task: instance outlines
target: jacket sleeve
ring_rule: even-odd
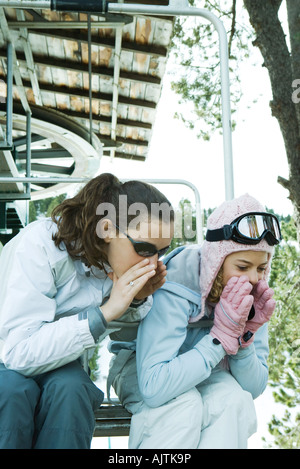
[[[88,310],[75,314],[57,319],[56,314],[56,288],[52,272],[45,249],[39,245],[33,247],[34,239],[29,242],[20,243],[0,260],[1,264],[1,281],[5,281],[0,307],[0,336],[3,345],[1,358],[6,367],[17,371],[26,376],[36,375],[59,367],[76,359],[88,348],[95,346],[95,341],[89,326]]]
[[[147,316],[141,323],[139,327],[137,341],[137,366],[139,385],[142,396],[147,405],[151,407],[157,407],[165,403],[190,389],[204,380],[210,375],[211,371],[221,360],[225,356],[225,352],[221,345],[213,344],[211,335],[206,335],[189,351],[179,354],[179,350],[186,338],[188,321],[191,306],[188,300],[162,288],[155,293],[152,308]]]
[[[267,359],[269,351],[268,342],[268,327],[265,323],[255,334],[255,340],[250,346],[244,349],[240,348],[238,352],[235,356],[229,356],[228,359],[231,373],[241,386],[245,390],[251,393],[254,399],[258,397],[266,388],[268,380],[268,372]]]

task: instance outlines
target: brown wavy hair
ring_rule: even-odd
[[[108,261],[104,248],[105,244],[104,240],[97,236],[96,231],[97,224],[104,215],[101,216],[96,214],[98,205],[102,203],[110,203],[115,207],[116,213],[116,225],[124,227],[120,220],[119,205],[119,195],[127,195],[127,207],[136,202],[143,203],[147,208],[149,215],[151,212],[151,204],[156,203],[160,204],[167,203],[170,208],[170,217],[169,222],[174,221],[174,211],[168,199],[158,190],[154,187],[141,181],[129,181],[122,183],[113,175],[109,173],[104,173],[92,179],[72,198],[65,200],[53,210],[51,215],[52,219],[57,225],[57,231],[53,238],[55,245],[61,249],[66,249],[71,257],[77,259],[85,259],[88,266],[94,266],[104,270],[104,263]],[[136,215],[132,215],[126,214],[127,226]],[[159,220],[163,216],[160,211]]]
[[[223,289],[223,265],[222,265],[215,279],[209,294],[207,300],[212,303],[218,303],[220,299]]]

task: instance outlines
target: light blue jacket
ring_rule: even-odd
[[[199,315],[201,304],[201,294],[199,288],[199,272],[200,258],[199,247],[177,248],[166,257],[167,271],[167,282],[154,294],[153,305],[150,311],[139,327],[137,339],[137,368],[140,391],[146,404],[151,407],[158,407],[190,389],[203,381],[210,376],[211,372],[225,357],[226,353],[221,345],[215,345],[209,333],[212,323],[206,316],[198,322],[199,327],[189,327],[189,317]],[[260,395],[266,387],[268,376],[267,358],[268,354],[268,339],[267,326],[263,325],[255,335],[255,341],[248,348],[240,349],[235,356],[228,356],[226,361],[230,371],[243,389],[251,393],[254,399]]]

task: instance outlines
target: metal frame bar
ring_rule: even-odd
[[[119,96],[119,89],[120,67],[120,61],[122,41],[122,28],[121,26],[116,29],[115,41],[114,60],[114,65],[113,88],[112,106],[111,129],[111,133],[110,137],[114,142],[116,139],[117,117],[117,111]],[[112,159],[115,155],[115,148],[110,151],[110,156]]]
[[[2,230],[3,231],[6,231],[7,227],[7,217],[6,206],[6,202],[4,201],[0,201],[0,234]]]
[[[196,222],[196,229],[197,243],[201,244],[203,240],[203,230],[201,210],[201,204],[199,191],[195,185],[188,181],[180,179],[138,179],[144,182],[152,184],[174,184],[185,185],[189,187],[194,193],[195,198]],[[91,179],[85,178],[68,178],[60,177],[62,178],[54,177],[24,177],[0,177],[0,186],[2,182],[3,183],[15,182],[24,183],[32,183],[36,184],[43,183],[51,183],[55,184],[62,183],[86,183]],[[130,180],[128,179],[122,179],[123,182]],[[8,197],[12,194],[7,194]]]
[[[10,150],[13,148],[12,135],[13,117],[12,119],[13,113],[13,60],[12,56],[13,52],[13,47],[11,42],[7,42],[7,85],[6,108],[6,140],[0,143],[0,149],[6,149]]]
[[[56,29],[54,28],[63,29],[86,29],[89,21],[82,20],[80,21],[65,21],[45,22],[23,21],[25,22],[17,21],[8,21],[8,26],[12,29],[18,29],[23,27],[30,30],[39,29]],[[91,27],[94,28],[109,29],[121,27],[127,24],[125,21],[121,22],[117,22],[95,21],[91,21]],[[1,7],[1,1],[0,4]]]
[[[12,56],[13,52],[13,47],[11,41],[7,45],[7,98],[7,103],[6,110],[7,110],[6,140],[7,145],[11,148],[13,147],[12,136],[12,131],[13,121],[12,117],[13,113],[13,60]]]
[[[0,201],[28,200],[32,199],[31,198],[31,192],[30,181],[29,181],[31,173],[31,113],[27,111],[26,116],[26,176],[25,192],[13,193],[14,192],[0,193]],[[15,177],[1,177],[0,188],[2,183],[9,182],[16,182]],[[26,219],[28,219],[29,206],[27,206],[26,213]]]
[[[31,198],[31,196],[26,193],[18,193],[8,192],[10,193],[5,193],[0,195],[0,201],[10,201],[12,202],[18,200],[30,200]]]
[[[37,105],[42,105],[42,97],[40,92],[38,79],[33,58],[32,50],[30,44],[28,36],[28,31],[25,25],[26,21],[25,14],[23,10],[16,9],[16,12],[19,23],[20,33],[20,37],[23,45],[23,49],[25,54],[27,66],[28,71],[35,100]],[[10,28],[9,22],[8,27]]]
[[[28,179],[31,175],[31,114],[27,112],[26,117],[26,176]],[[27,182],[26,187],[26,192],[30,197],[31,191],[31,189],[30,182]]]
[[[92,62],[91,41],[91,16],[92,15],[88,14],[88,72],[89,88],[88,92],[89,96],[89,121],[90,139],[90,143],[92,143],[93,127],[92,103]]]
[[[24,89],[23,84],[16,53],[12,40],[6,17],[2,5],[3,1],[0,5],[0,20],[3,37],[7,44],[11,43],[12,47],[12,58],[13,74],[20,98],[23,108],[26,113],[31,111],[28,102],[25,90]]]
[[[24,1],[20,0],[18,1],[1,1],[0,3],[0,7],[23,8],[22,9],[32,8],[35,9],[49,9],[51,4],[50,0],[42,1],[36,0],[28,1]]]

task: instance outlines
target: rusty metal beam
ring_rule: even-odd
[[[103,151],[104,149],[105,151],[105,147],[109,147],[113,145],[114,143],[116,148],[122,145],[132,145],[137,146],[148,147],[150,143],[146,140],[140,140],[129,138],[119,137],[117,136],[115,141],[111,140],[108,135],[100,134],[95,134],[104,145]]]
[[[48,67],[60,68],[66,70],[73,70],[79,72],[87,73],[87,68],[86,64],[73,61],[60,59],[52,57],[46,57],[38,55],[34,55],[33,57],[35,65],[50,66]],[[120,78],[123,79],[138,82],[146,83],[150,83],[156,85],[161,85],[161,79],[155,76],[124,71],[120,71]],[[113,77],[114,69],[105,67],[97,66],[93,66],[93,74],[105,76]],[[17,60],[21,62],[25,61],[26,63],[26,58],[23,52],[16,51]],[[0,49],[0,58],[6,59],[6,49]]]
[[[50,93],[59,94],[77,97],[85,99],[88,99],[89,95],[88,90],[78,88],[74,88],[65,86],[59,86],[50,84],[40,83],[40,91]],[[151,101],[144,100],[126,97],[126,96],[119,95],[119,103],[125,105],[144,108],[151,109],[156,109],[157,105],[155,102]],[[92,92],[92,97],[93,101],[112,102],[112,94],[105,93],[99,92]],[[23,84],[25,88],[31,88],[31,83],[27,80],[23,80]]]
[[[157,45],[153,45],[139,44],[123,40],[122,43],[122,50],[127,52],[140,53],[157,57],[161,57],[166,58],[168,52],[166,47]],[[49,36],[54,38],[58,38],[66,40],[77,41],[83,43],[87,43],[87,37],[80,32],[76,31],[70,31],[55,29],[50,30],[46,29],[36,29],[32,30],[28,29],[28,31],[38,35]],[[115,41],[114,38],[110,38],[100,37],[92,35],[91,44],[96,46],[114,49],[115,45]]]
[[[123,125],[129,127],[136,127],[144,129],[151,130],[152,128],[152,124],[150,123],[140,121],[136,121],[128,119],[118,118],[117,124],[119,125]],[[63,111],[65,110],[60,110],[59,112],[64,114],[69,117],[74,117],[80,119],[89,120],[89,115],[85,113],[74,111],[69,110]],[[111,121],[111,117],[107,116],[102,116],[93,114],[92,119],[93,117],[93,121],[98,122],[103,122],[110,123]]]
[[[14,29],[24,27],[31,30],[43,28],[52,30],[53,29],[87,29],[87,21],[82,20],[82,21],[25,21],[23,26],[19,21],[9,21],[8,24],[10,29]],[[110,29],[118,27],[123,24],[124,25],[129,23],[131,21],[110,21],[112,22],[104,21],[92,21],[91,24],[92,28],[101,29]]]
[[[144,156],[132,154],[130,154],[123,152],[115,152],[115,153],[114,157],[117,158],[125,159],[129,160],[142,161],[142,162],[146,160],[146,157]],[[104,150],[103,155],[106,156],[110,156],[110,152],[105,152]]]

